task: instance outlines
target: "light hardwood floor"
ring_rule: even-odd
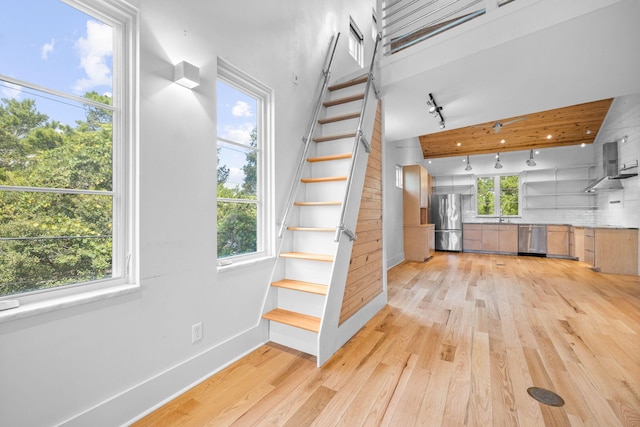
[[[360,425],[377,426],[640,426],[640,277],[598,274],[576,261],[528,257],[439,253],[427,263],[406,262],[388,271],[388,305],[380,312],[319,370],[313,357],[269,343],[138,422],[135,426],[241,426],[264,425],[308,426]],[[534,385],[557,392],[566,402],[561,408],[540,404],[529,396],[526,389]]]

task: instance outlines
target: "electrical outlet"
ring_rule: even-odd
[[[202,322],[200,322],[193,325],[192,326],[192,343],[194,343],[201,340],[203,335],[203,327]]]

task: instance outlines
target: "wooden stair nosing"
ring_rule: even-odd
[[[330,141],[334,140],[350,138],[354,138],[356,136],[356,132],[349,132],[351,133],[337,134],[324,136],[313,138],[313,141],[317,143]]]
[[[362,94],[358,94],[341,98],[330,100],[323,102],[323,105],[325,108],[334,106],[347,103],[356,101],[364,99],[364,93]]]
[[[329,232],[336,231],[336,228],[316,227],[303,227],[294,226],[286,228],[291,231],[304,231],[323,232]]]
[[[303,329],[313,332],[318,332],[320,327],[320,318],[304,314],[278,308],[262,315],[263,318]]]
[[[357,78],[347,81],[330,85],[328,88],[329,91],[334,91],[342,89],[353,86],[358,84],[365,83],[368,79],[368,75],[364,75]]]
[[[313,163],[316,162],[330,161],[335,160],[347,159],[352,157],[352,153],[342,153],[344,154],[339,154],[323,156],[310,158],[307,159],[307,162]]]
[[[347,176],[334,176],[332,177],[310,178],[305,178],[301,179],[302,184],[303,183],[321,183],[328,182],[341,181],[345,181],[347,180]]]
[[[321,295],[327,295],[328,286],[323,284],[314,283],[295,280],[289,279],[284,279],[271,283],[271,286],[293,290]]]
[[[318,120],[318,123],[322,125],[330,123],[333,123],[346,120],[357,118],[360,116],[360,112],[353,112],[355,113],[351,113],[338,116],[328,117],[321,119]]]
[[[285,253],[281,253],[279,257],[294,259],[310,260],[314,261],[329,262],[333,262],[334,258],[332,255],[311,253],[299,252],[289,252]]]
[[[340,205],[343,203],[339,201],[319,201],[317,202],[294,202],[295,207],[296,206],[305,206],[309,207],[316,206],[335,206]]]

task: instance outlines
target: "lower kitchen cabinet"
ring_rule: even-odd
[[[594,231],[594,249],[593,253],[594,261],[592,265],[602,273],[609,273],[629,275],[638,275],[638,229],[595,228],[597,229],[590,229]]]
[[[425,261],[434,255],[435,249],[435,228],[434,224],[423,224],[421,225],[410,225],[404,226],[404,252],[405,260],[422,262]]]
[[[469,251],[486,252],[515,254],[518,250],[518,226],[514,224],[463,224],[463,251]]]
[[[569,225],[547,225],[547,256],[568,257],[570,254],[569,243],[570,239],[569,232]]]

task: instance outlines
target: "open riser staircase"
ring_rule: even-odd
[[[274,278],[270,286],[263,310],[263,318],[269,322],[269,340],[316,356],[318,365],[322,365],[339,347],[337,336],[339,318],[353,242],[349,235],[355,228],[368,158],[366,143],[372,138],[377,102],[373,84],[367,84],[369,74],[330,86],[324,95],[312,139],[306,152],[298,185],[292,192],[295,196],[283,229],[281,248],[273,275],[284,275],[282,279]],[[347,229],[346,233],[340,230],[342,225]]]

